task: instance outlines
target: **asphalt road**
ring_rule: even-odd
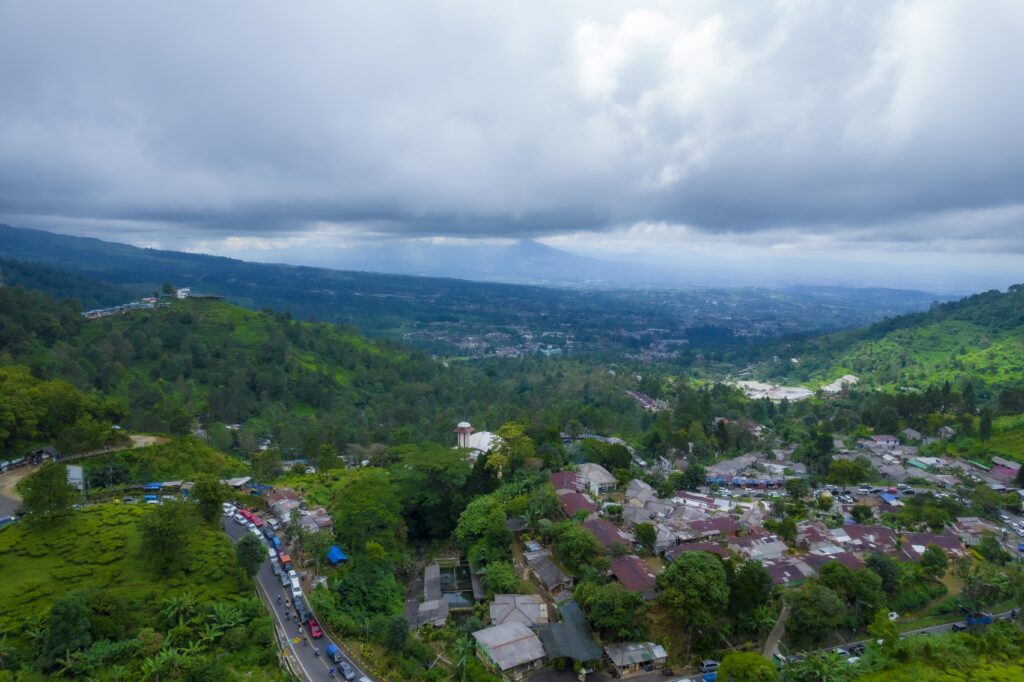
[[[338,669],[334,678],[329,677],[328,667],[337,667],[326,655],[326,646],[332,642],[326,634],[317,641],[308,636],[308,628],[303,627],[301,631],[295,621],[289,617],[292,612],[287,605],[288,590],[282,586],[269,561],[265,560],[257,576],[261,590],[266,598],[265,601],[276,621],[279,629],[285,632],[289,637],[287,648],[292,661],[297,664],[292,666],[296,673],[302,675],[307,682],[324,682],[343,679]],[[222,517],[224,530],[235,543],[248,532],[244,527],[227,517]],[[356,672],[356,680],[373,680],[343,653],[344,657]],[[302,639],[303,632],[307,636],[308,644],[303,646]],[[277,595],[283,595],[282,604],[277,604]],[[314,646],[319,649],[320,655],[315,655],[313,651]]]

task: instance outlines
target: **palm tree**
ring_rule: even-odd
[[[164,666],[163,650],[155,655],[143,660],[141,666],[141,672],[143,680],[153,680],[159,682],[159,678]]]
[[[46,617],[40,614],[33,614],[24,626],[23,632],[24,636],[31,641],[36,649],[40,648],[47,633],[47,621]]]
[[[468,663],[474,654],[474,646],[472,641],[467,637],[464,636],[455,642],[453,651],[454,655],[454,663],[455,669],[460,675],[461,682],[465,682]]]
[[[820,652],[811,655],[805,660],[798,664],[799,668],[797,679],[812,680],[819,682],[844,682],[849,679],[850,665],[837,654],[832,652]]]
[[[110,679],[114,682],[122,682],[128,679],[128,670],[126,666],[120,665],[113,665],[110,669]]]
[[[184,592],[165,601],[165,606],[161,614],[171,622],[177,622],[178,627],[184,626],[185,622],[197,613],[199,607],[199,603],[196,597],[192,594],[188,592]]]
[[[764,634],[771,630],[776,621],[776,616],[770,605],[762,604],[744,618],[744,626],[750,631],[760,634]]]
[[[200,641],[203,645],[215,643],[223,634],[224,629],[221,625],[214,623],[206,623],[199,632]]]
[[[243,614],[237,606],[221,603],[214,603],[211,607],[211,611],[208,617],[209,622],[226,630],[241,624],[244,620]]]

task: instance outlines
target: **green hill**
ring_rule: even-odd
[[[812,386],[826,383],[845,373],[851,373],[877,387],[923,387],[948,381],[955,386],[970,378],[979,394],[1019,385],[1024,377],[1024,285],[1015,285],[1005,292],[991,291],[948,303],[934,305],[929,311],[895,317],[859,329],[793,343],[778,352],[799,359],[799,365],[779,363],[767,369],[766,375],[774,379],[805,382]]]
[[[557,429],[574,420],[595,431],[635,433],[641,430],[645,414],[621,389],[621,379],[594,365],[567,359],[555,363],[539,358],[511,362],[443,363],[383,340],[369,340],[348,327],[297,321],[287,314],[254,311],[216,300],[171,300],[166,307],[88,321],[80,319],[78,305],[14,286],[0,289],[0,365],[27,366],[34,381],[64,380],[81,392],[115,400],[100,403],[108,414],[129,430],[179,435],[190,433],[198,425],[206,429],[217,448],[256,451],[258,439],[271,438],[286,453],[316,457],[324,444],[340,448],[350,443],[451,442],[451,425],[468,417],[480,427],[493,428],[511,419],[525,418],[537,429]]]
[[[0,604],[0,629],[5,667],[10,670],[37,664],[52,672],[61,665],[70,677],[93,675],[92,679],[143,679],[147,659],[160,659],[198,674],[216,671],[223,679],[277,680],[272,626],[261,605],[252,596],[246,579],[236,563],[234,549],[225,534],[212,527],[197,526],[191,534],[188,565],[182,572],[162,577],[148,565],[141,548],[138,519],[154,510],[151,506],[110,504],[85,507],[54,528],[17,523],[0,533]],[[168,618],[165,608],[176,598],[193,597],[194,608],[186,629],[175,633],[175,618]],[[37,662],[64,655],[46,653],[59,645],[61,634],[74,631],[85,644],[75,656],[50,664]],[[60,610],[61,626],[46,622],[51,609]],[[68,613],[76,613],[76,622],[64,621]],[[173,664],[165,652],[176,652]]]

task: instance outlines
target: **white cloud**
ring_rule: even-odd
[[[889,254],[920,261],[928,253],[1024,253],[1024,139],[1016,133],[1024,114],[1024,90],[1016,86],[1024,60],[1024,4],[1008,0],[980,3],[922,0],[895,3],[575,2],[526,7],[453,1],[439,5],[389,2],[353,5],[316,1],[286,8],[269,0],[238,5],[95,2],[55,11],[40,3],[0,3],[0,62],[18,66],[0,72],[0,218],[16,223],[198,248],[237,247],[267,253],[374,239],[509,239],[523,237],[615,244],[618,253],[658,247],[658,225],[671,225],[691,249],[703,243],[717,256],[758,246],[764,258],[789,252]]]

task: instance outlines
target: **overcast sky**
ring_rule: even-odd
[[[769,272],[831,262],[872,275],[893,269],[936,289],[999,287],[1024,278],[1024,40],[1024,2],[677,2],[300,2],[49,2],[4,0],[0,13],[0,221],[147,245],[285,261],[371,239],[533,239],[578,253],[665,264],[720,261]]]

